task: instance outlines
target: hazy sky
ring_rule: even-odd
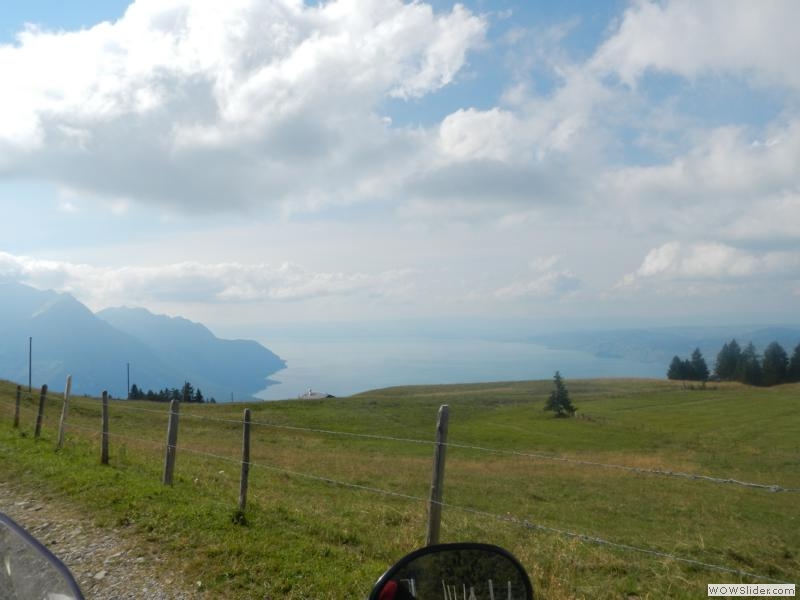
[[[547,2],[500,0],[405,2],[397,0],[161,0],[23,1],[4,1],[0,14],[0,277],[69,292],[94,309],[132,304],[200,320],[222,333],[246,323],[421,317],[508,317],[772,322],[798,322],[800,310],[800,2],[782,1]]]

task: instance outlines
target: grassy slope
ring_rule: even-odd
[[[706,390],[688,390],[673,382],[645,380],[566,381],[581,418],[557,421],[541,410],[551,382],[526,382],[392,388],[334,400],[251,404],[254,422],[250,501],[246,527],[231,524],[237,499],[242,405],[182,406],[177,474],[172,489],[159,485],[167,406],[144,403],[111,403],[111,466],[98,466],[98,401],[76,398],[70,412],[71,429],[63,453],[53,451],[59,404],[55,394],[49,402],[43,440],[32,442],[33,398],[24,403],[22,432],[11,430],[12,386],[0,384],[0,475],[87,507],[99,522],[120,525],[143,542],[166,549],[191,581],[200,581],[211,597],[364,598],[371,583],[392,560],[425,542],[426,510],[424,499],[430,484],[432,445],[338,435],[269,426],[275,425],[416,439],[432,440],[439,404],[451,405],[450,443],[528,453],[550,454],[590,461],[696,473],[800,488],[800,443],[797,432],[798,385],[764,389],[722,384]],[[736,576],[684,565],[668,559],[601,546],[507,522],[507,517],[766,575],[782,581],[798,581],[800,572],[799,493],[780,493],[544,460],[527,456],[450,447],[446,472],[443,541],[476,539],[504,545],[518,555],[533,576],[535,587],[543,598],[604,597],[679,598],[705,596],[707,583],[739,580]],[[310,476],[394,492],[396,496],[324,482]]]

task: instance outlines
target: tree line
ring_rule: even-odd
[[[196,388],[187,380],[181,388],[165,388],[155,392],[152,389],[145,392],[134,383],[131,386],[128,397],[132,400],[146,400],[160,402],[169,402],[173,400],[177,400],[182,402],[201,403],[217,403],[213,397],[207,400],[206,399],[199,388]]]
[[[800,381],[800,343],[796,346],[791,357],[779,343],[771,342],[764,351],[763,355],[759,355],[752,341],[742,348],[734,338],[730,341],[724,344],[717,355],[713,375],[715,379],[725,381],[736,381],[750,385],[761,386],[769,386]],[[707,381],[711,375],[707,365],[699,349],[696,348],[689,359],[682,359],[677,356],[673,357],[667,373],[667,378],[691,381]]]

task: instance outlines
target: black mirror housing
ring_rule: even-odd
[[[468,542],[462,543],[432,545],[417,550],[405,556],[380,577],[369,596],[370,600],[533,600],[533,589],[528,575],[517,559],[507,551],[495,545]]]

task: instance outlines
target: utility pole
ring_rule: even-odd
[[[30,394],[32,387],[32,337],[29,337],[29,379],[28,390]]]

